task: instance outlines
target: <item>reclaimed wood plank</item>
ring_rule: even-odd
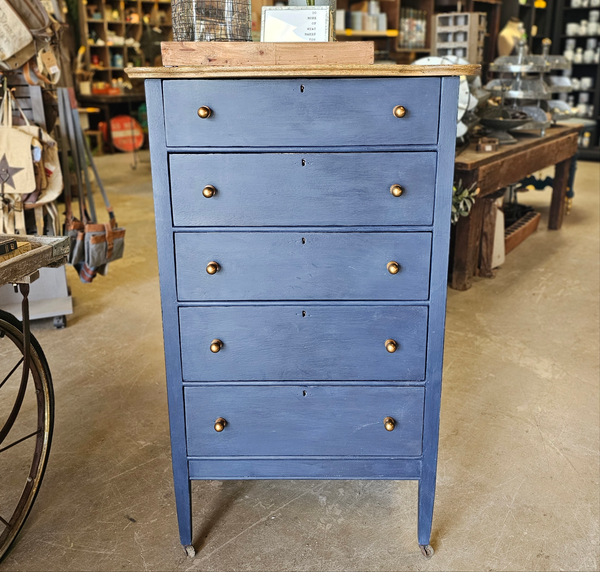
[[[162,60],[164,66],[188,66],[192,65],[225,66],[284,65],[308,65],[317,64],[328,65],[359,64],[368,65],[374,63],[374,42],[361,42],[343,43],[331,42],[287,43],[237,42],[161,42]]]
[[[29,276],[41,268],[56,263],[65,257],[69,252],[69,241],[68,237],[54,237],[10,235],[2,235],[10,238],[14,238],[32,243],[33,249],[30,251],[0,264],[0,286],[6,284],[18,282]]]
[[[141,79],[209,78],[233,78],[237,77],[246,78],[256,77],[263,78],[290,77],[423,77],[430,76],[434,77],[468,75],[477,75],[481,69],[479,65],[444,65],[436,66],[383,64],[379,65],[318,65],[287,65],[265,66],[191,66],[169,67],[131,67],[124,69],[129,77]]]

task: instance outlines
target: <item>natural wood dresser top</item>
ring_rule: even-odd
[[[301,65],[237,66],[189,66],[167,67],[134,67],[126,68],[126,73],[132,78],[152,79],[233,78],[250,78],[259,77],[266,78],[289,77],[416,77],[474,75],[480,72],[481,67],[477,65],[410,65],[374,64],[372,65]]]

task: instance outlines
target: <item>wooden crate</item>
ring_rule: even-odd
[[[519,245],[530,235],[537,230],[541,216],[540,213],[534,211],[526,214],[505,230],[505,254],[507,254]]]
[[[448,56],[452,55],[461,57],[474,64],[482,63],[486,29],[486,14],[477,12],[459,12],[438,14],[433,20],[432,45],[432,55],[439,56]]]

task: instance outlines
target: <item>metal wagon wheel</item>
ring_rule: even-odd
[[[29,334],[27,319],[24,333],[23,324],[10,314],[0,311],[0,562],[4,558],[24,524],[38,493],[47,463],[52,437],[54,413],[54,397],[50,371],[45,357],[37,340]],[[28,361],[29,365],[27,375],[25,369]]]

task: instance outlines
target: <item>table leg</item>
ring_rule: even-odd
[[[493,253],[496,225],[497,213],[496,198],[486,198],[482,199],[483,203],[483,214],[479,268],[478,275],[482,277],[491,278],[495,276],[495,272],[492,267],[493,263]]]
[[[459,290],[466,290],[470,288],[472,284],[472,279],[477,269],[480,255],[480,245],[483,221],[484,205],[485,201],[476,199],[470,214],[466,217],[461,217],[457,223],[456,230],[452,273],[451,288]]]
[[[562,225],[565,209],[565,202],[572,157],[556,164],[555,171],[552,199],[550,209],[548,228],[551,230],[559,230]]]

